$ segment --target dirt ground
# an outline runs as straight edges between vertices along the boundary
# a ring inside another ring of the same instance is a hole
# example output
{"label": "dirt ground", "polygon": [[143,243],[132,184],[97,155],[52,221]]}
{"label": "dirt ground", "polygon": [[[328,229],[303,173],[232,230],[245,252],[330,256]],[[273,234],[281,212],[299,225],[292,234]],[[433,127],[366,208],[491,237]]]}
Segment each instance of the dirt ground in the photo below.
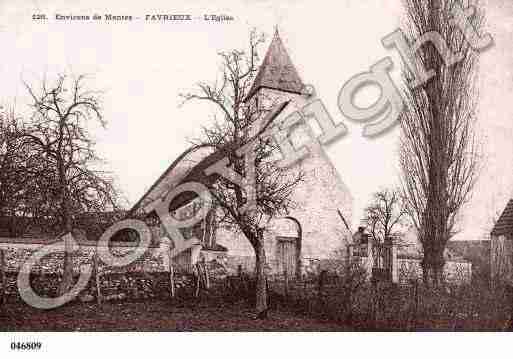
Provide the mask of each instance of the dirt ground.
{"label": "dirt ground", "polygon": [[335,331],[348,330],[339,324],[310,318],[296,314],[276,310],[270,311],[268,320],[255,320],[250,307],[245,304],[203,303],[185,303],[173,304],[168,301],[160,300],[152,300],[143,302],[133,302],[105,303],[100,306],[93,304],[76,303],[52,310],[41,310],[33,308],[21,303],[9,303],[0,308],[0,331]]}

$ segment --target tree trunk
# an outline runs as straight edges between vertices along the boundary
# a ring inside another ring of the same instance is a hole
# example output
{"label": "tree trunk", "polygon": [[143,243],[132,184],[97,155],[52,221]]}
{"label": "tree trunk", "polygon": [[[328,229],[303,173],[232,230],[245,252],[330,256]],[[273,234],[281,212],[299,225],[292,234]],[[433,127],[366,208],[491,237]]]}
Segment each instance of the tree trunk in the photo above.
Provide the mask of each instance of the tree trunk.
{"label": "tree trunk", "polygon": [[434,245],[426,246],[425,245],[424,256],[422,263],[424,284],[427,286],[432,286],[436,288],[443,284],[443,270],[444,266],[443,249],[439,242]]}
{"label": "tree trunk", "polygon": [[68,292],[72,286],[73,278],[73,268],[72,255],[70,251],[70,244],[66,240],[65,245],[64,262],[63,275],[61,283],[59,287],[59,295],[61,296]]}
{"label": "tree trunk", "polygon": [[434,255],[435,257],[433,263],[433,276],[434,286],[438,288],[440,286],[443,284],[443,271],[444,267],[443,248],[439,248],[435,251]]}
{"label": "tree trunk", "polygon": [[268,297],[267,288],[267,280],[265,271],[266,259],[263,234],[263,230],[257,230],[257,238],[255,242],[254,247],[256,258],[255,268],[256,280],[256,310],[258,319],[263,319],[267,318],[268,304],[267,295]]}
{"label": "tree trunk", "polygon": [[[59,295],[61,296],[68,292],[72,286],[73,280],[73,265],[71,247],[71,243],[67,240],[65,240],[64,247],[64,253],[63,274],[61,282],[59,288]],[[65,212],[65,236],[69,233],[72,234],[72,227],[71,219],[69,213],[67,209],[67,204],[65,204],[66,209]]]}

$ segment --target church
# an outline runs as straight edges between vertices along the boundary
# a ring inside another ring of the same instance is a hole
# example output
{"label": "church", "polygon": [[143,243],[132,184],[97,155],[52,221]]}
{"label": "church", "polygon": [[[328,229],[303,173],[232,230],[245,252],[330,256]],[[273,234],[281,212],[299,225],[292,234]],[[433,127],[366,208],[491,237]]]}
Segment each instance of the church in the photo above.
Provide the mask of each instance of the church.
{"label": "church", "polygon": [[[286,273],[292,277],[300,274],[306,267],[313,266],[318,268],[330,260],[342,259],[345,252],[345,247],[351,238],[352,198],[350,192],[321,146],[317,150],[310,153],[300,161],[304,179],[294,189],[292,199],[295,204],[286,217],[274,219],[267,228],[265,236],[266,260],[270,273]],[[277,121],[304,107],[309,100],[304,91],[305,86],[288,53],[278,32],[276,31],[245,100],[247,102],[254,102],[271,100],[276,103],[288,102],[284,109],[278,114]],[[201,254],[210,260],[221,257],[232,267],[241,267],[247,271],[251,271],[254,264],[254,250],[240,232],[217,227],[212,221],[212,216],[208,216],[183,236],[200,238],[201,244],[186,255],[175,259],[175,263],[192,264]],[[130,214],[141,211],[145,206],[180,184],[195,179],[197,175],[209,165],[221,159],[221,154],[187,150],[180,155],[132,208]],[[184,198],[177,201],[170,210],[179,218],[188,218],[198,205],[193,198]]]}

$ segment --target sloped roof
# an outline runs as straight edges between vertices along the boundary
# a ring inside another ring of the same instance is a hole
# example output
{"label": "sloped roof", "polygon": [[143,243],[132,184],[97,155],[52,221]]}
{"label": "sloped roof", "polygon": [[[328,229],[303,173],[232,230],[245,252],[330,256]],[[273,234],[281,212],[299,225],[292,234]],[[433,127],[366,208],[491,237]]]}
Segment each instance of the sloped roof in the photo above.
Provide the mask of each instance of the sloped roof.
{"label": "sloped roof", "polygon": [[268,88],[287,92],[300,94],[304,86],[284,46],[277,30],[275,34],[251,88],[245,100],[251,98],[260,88]]}
{"label": "sloped roof", "polygon": [[[147,191],[128,212],[127,217],[133,216],[136,212],[141,210],[144,206],[158,198],[183,182],[183,179],[193,170],[197,163],[202,161],[205,157],[209,157],[201,149],[209,146],[192,146],[179,155],[153,184]],[[183,164],[187,161],[187,164]],[[193,156],[193,161],[191,158]]]}
{"label": "sloped roof", "polygon": [[493,228],[491,234],[496,236],[509,234],[513,234],[513,199],[510,199],[504,210],[499,218],[499,219]]}
{"label": "sloped roof", "polygon": [[[181,169],[180,164],[191,151],[194,147],[187,150],[177,157],[173,163],[168,168],[130,210],[126,216],[129,217],[140,211],[145,205],[164,195],[172,189],[182,184],[189,182],[198,182],[208,187],[218,179],[218,175],[214,173],[208,176],[204,173],[205,169],[220,160],[233,150],[233,145],[229,143],[224,147],[208,154],[202,153],[193,161],[188,165],[186,171],[175,171],[176,168]],[[195,193],[191,192],[182,192],[176,196],[170,204],[170,211],[175,210],[185,205],[193,200],[197,197]],[[289,103],[291,101],[285,101],[275,107],[272,111],[265,116],[263,123],[271,124],[277,118]]]}

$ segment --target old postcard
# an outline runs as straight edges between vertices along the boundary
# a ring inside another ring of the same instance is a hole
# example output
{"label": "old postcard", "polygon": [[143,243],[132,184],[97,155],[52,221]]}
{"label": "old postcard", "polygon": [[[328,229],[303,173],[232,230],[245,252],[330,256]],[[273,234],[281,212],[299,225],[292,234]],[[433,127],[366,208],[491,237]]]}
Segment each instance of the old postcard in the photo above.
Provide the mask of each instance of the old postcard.
{"label": "old postcard", "polygon": [[[260,1],[124,1],[2,0],[0,4],[0,328],[5,334],[0,352],[57,353],[49,332],[102,332],[125,332],[124,345],[99,334],[80,344],[82,354],[122,346],[129,357],[133,346],[163,346],[167,339],[131,338],[132,332],[340,332],[346,332],[509,331],[513,328],[513,104],[510,98],[513,88],[513,2],[505,0],[345,0],[331,3],[307,0]],[[319,343],[318,351],[304,353],[335,355]]]}

